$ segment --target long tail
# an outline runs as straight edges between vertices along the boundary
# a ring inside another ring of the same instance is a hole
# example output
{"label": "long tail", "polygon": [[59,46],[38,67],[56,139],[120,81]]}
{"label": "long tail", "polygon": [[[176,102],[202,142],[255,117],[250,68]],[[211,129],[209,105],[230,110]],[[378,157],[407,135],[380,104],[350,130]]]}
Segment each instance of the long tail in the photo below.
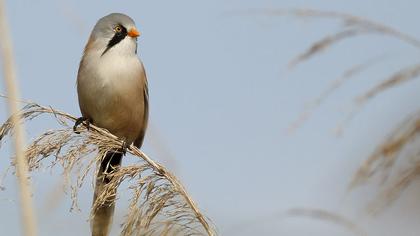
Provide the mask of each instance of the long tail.
{"label": "long tail", "polygon": [[[91,221],[91,226],[92,236],[108,236],[111,228],[112,222],[115,206],[115,193],[113,196],[107,199],[106,203],[98,207],[95,212]],[[111,173],[121,165],[122,153],[120,152],[107,152],[101,164],[96,180],[96,184],[94,193],[93,204],[94,204],[97,198],[102,192],[106,184],[109,183],[111,179],[107,175]]]}

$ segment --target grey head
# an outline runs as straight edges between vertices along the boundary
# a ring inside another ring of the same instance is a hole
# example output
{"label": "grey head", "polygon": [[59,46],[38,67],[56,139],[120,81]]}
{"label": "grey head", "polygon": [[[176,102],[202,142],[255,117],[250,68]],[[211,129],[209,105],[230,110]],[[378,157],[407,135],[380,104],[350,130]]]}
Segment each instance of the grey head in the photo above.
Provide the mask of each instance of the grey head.
{"label": "grey head", "polygon": [[91,40],[94,40],[96,45],[103,49],[102,51],[102,55],[112,48],[120,43],[124,40],[129,40],[136,45],[136,39],[140,34],[137,30],[134,21],[128,16],[124,14],[120,13],[112,13],[105,16],[98,20],[92,31],[91,36]]}

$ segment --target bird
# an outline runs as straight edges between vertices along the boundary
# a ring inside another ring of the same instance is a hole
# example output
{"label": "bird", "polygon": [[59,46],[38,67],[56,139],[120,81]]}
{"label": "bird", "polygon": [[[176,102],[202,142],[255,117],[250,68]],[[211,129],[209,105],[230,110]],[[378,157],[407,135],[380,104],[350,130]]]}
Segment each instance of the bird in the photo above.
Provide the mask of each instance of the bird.
{"label": "bird", "polygon": [[[119,168],[127,147],[132,144],[138,148],[142,146],[147,126],[149,113],[149,101],[148,86],[145,69],[137,54],[137,38],[140,34],[132,18],[122,13],[112,13],[99,19],[93,29],[83,52],[77,76],[77,90],[79,106],[82,116],[77,119],[73,128],[77,132],[77,126],[83,123],[89,128],[90,124],[106,129],[114,135],[123,140],[123,146],[119,149],[109,151],[105,154],[100,163],[95,186],[93,204],[107,183],[111,181],[111,174]],[[108,236],[110,231],[115,205],[115,196],[109,199],[102,205],[97,208],[91,220],[91,226],[92,236]]]}

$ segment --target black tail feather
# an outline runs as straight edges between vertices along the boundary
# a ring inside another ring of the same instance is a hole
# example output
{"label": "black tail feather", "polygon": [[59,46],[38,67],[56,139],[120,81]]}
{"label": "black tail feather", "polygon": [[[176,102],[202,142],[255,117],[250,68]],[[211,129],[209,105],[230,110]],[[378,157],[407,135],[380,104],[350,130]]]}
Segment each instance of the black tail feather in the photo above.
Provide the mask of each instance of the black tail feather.
{"label": "black tail feather", "polygon": [[[111,197],[107,200],[105,204],[98,206],[91,222],[92,236],[105,236],[109,235],[111,225],[114,211],[115,207],[115,195],[111,195]],[[101,163],[99,171],[97,177],[94,196],[93,202],[95,202],[97,198],[101,193],[104,189],[106,184],[108,184],[111,180],[109,174],[113,173],[121,164],[123,153],[116,151],[110,151],[106,153],[104,158]]]}
{"label": "black tail feather", "polygon": [[107,152],[103,160],[102,160],[100,168],[100,172],[98,173],[98,177],[103,176],[105,184],[109,183],[110,181],[110,179],[106,176],[111,173],[121,165],[121,162],[123,154],[121,152],[117,152],[109,151],[111,152]]}

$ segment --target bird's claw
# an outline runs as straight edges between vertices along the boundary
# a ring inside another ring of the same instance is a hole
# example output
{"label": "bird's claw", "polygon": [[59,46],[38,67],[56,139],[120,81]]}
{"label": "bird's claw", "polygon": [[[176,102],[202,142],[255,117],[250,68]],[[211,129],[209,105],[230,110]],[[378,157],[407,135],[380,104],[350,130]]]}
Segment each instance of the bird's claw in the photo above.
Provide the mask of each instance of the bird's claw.
{"label": "bird's claw", "polygon": [[87,118],[83,117],[79,117],[76,121],[73,127],[73,131],[77,134],[81,134],[79,133],[81,132],[77,131],[77,127],[84,122],[86,122],[86,127],[88,131],[90,128],[90,120]]}
{"label": "bird's claw", "polygon": [[123,155],[126,155],[127,151],[127,150],[130,145],[124,140],[122,144],[121,148]]}

